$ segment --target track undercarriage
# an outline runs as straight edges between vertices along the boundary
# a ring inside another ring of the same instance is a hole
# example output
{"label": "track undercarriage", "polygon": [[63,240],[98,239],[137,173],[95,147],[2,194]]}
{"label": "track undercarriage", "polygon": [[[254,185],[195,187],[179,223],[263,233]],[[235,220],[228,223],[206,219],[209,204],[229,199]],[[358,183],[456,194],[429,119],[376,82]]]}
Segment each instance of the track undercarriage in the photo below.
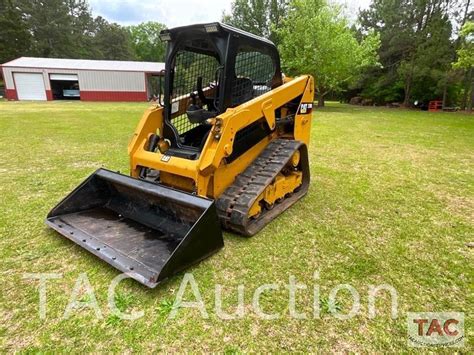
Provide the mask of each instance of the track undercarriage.
{"label": "track undercarriage", "polygon": [[246,236],[253,236],[268,223],[306,194],[309,184],[309,170],[306,146],[300,142],[292,140],[277,139],[272,141],[254,162],[248,166],[246,170],[236,178],[234,183],[217,199],[216,204],[219,218],[224,228]]}

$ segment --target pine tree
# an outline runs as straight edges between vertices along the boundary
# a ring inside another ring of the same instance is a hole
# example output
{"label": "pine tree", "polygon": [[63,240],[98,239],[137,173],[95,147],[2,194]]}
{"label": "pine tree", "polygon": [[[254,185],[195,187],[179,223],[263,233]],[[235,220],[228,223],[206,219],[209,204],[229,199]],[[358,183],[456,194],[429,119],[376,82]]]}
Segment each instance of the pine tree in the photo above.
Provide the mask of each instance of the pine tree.
{"label": "pine tree", "polygon": [[450,62],[454,59],[455,49],[452,38],[453,33],[452,24],[454,11],[461,8],[463,4],[460,0],[432,0],[428,1],[406,0],[374,0],[368,10],[361,11],[359,15],[360,29],[362,33],[372,29],[380,34],[381,42],[379,54],[382,67],[365,73],[360,84],[363,89],[363,94],[375,98],[377,102],[396,101],[402,101],[407,107],[414,100],[426,101],[442,97],[447,100],[448,85],[452,85],[453,77],[450,68]]}
{"label": "pine tree", "polygon": [[4,63],[21,56],[29,55],[32,41],[31,33],[29,33],[27,24],[22,13],[18,8],[15,1],[11,0],[0,0],[0,63]]}
{"label": "pine tree", "polygon": [[123,27],[115,23],[110,23],[101,17],[99,16],[94,20],[95,32],[94,38],[92,42],[97,51],[99,56],[97,59],[113,60],[133,60],[136,58],[133,51],[131,38],[129,32]]}

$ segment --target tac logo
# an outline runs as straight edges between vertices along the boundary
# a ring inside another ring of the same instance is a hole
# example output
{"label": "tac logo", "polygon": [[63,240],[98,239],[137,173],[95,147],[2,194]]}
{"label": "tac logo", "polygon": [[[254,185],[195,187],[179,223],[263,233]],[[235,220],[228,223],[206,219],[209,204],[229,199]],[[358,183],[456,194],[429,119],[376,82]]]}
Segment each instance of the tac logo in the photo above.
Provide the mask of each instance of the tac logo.
{"label": "tac logo", "polygon": [[464,313],[458,312],[424,312],[416,313],[409,312],[407,316],[408,336],[408,345],[415,347],[425,347],[429,346],[444,347],[462,347],[464,344]]}

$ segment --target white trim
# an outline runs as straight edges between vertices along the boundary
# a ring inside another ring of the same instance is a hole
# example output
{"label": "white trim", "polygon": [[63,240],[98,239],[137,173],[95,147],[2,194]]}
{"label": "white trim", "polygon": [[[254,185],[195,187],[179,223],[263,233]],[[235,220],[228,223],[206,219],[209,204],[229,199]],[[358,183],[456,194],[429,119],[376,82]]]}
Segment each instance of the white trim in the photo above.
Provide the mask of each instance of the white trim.
{"label": "white trim", "polygon": [[71,81],[78,81],[78,75],[76,74],[50,74],[49,76],[50,80]]}

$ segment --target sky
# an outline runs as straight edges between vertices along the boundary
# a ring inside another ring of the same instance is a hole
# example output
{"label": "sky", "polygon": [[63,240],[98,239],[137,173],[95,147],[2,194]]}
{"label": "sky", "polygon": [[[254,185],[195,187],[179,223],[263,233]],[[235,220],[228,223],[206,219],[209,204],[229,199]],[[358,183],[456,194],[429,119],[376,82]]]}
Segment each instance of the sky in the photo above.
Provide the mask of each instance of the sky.
{"label": "sky", "polygon": [[[230,12],[232,0],[89,0],[92,10],[93,15],[97,16],[99,15],[111,22],[116,22],[122,25],[132,25],[147,21],[155,21],[163,23],[170,28],[190,24],[211,22],[220,20],[224,11]],[[339,3],[346,4],[348,13],[351,18],[355,18],[358,8],[366,8],[370,4],[370,0],[334,0]]]}

